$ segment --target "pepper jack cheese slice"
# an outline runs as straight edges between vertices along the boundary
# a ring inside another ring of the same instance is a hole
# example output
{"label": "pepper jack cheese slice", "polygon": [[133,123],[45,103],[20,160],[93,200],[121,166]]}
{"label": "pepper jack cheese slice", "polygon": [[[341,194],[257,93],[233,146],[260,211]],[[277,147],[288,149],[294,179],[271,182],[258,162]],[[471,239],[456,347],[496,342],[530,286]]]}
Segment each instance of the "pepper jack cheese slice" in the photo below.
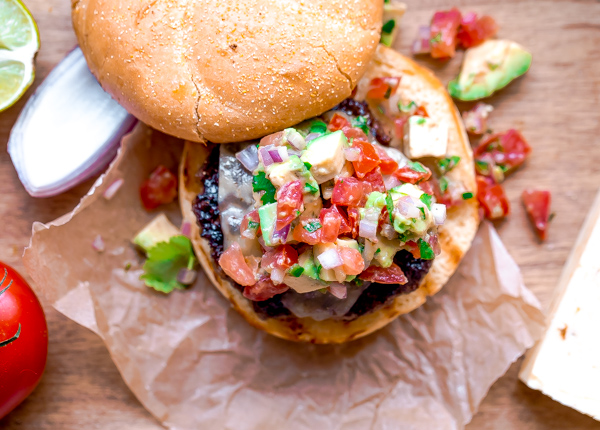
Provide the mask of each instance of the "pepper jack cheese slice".
{"label": "pepper jack cheese slice", "polygon": [[539,390],[556,400],[600,421],[600,192],[579,236],[559,282],[558,291],[549,314],[549,322],[545,334],[527,355],[520,372],[519,378],[531,388]]}

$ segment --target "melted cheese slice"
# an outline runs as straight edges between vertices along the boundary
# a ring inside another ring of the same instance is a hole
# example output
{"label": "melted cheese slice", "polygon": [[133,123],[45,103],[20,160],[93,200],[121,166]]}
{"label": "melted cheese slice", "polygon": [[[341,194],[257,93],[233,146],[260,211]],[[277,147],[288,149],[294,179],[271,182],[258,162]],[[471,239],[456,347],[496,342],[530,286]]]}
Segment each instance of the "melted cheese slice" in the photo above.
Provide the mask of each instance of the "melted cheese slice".
{"label": "melted cheese slice", "polygon": [[600,193],[586,221],[560,279],[557,294],[550,312],[547,330],[542,338],[527,355],[520,372],[519,378],[531,388],[539,390],[561,403],[600,420]]}

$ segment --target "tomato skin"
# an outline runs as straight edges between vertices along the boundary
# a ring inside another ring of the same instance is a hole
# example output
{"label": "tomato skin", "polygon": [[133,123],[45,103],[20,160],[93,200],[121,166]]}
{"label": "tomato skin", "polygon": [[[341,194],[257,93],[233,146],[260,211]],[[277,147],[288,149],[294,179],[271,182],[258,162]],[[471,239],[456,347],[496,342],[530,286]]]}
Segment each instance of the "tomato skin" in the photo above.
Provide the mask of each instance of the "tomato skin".
{"label": "tomato skin", "polygon": [[303,186],[301,180],[297,180],[284,184],[277,192],[277,212],[276,229],[281,230],[299,216],[303,209]]}
{"label": "tomato skin", "polygon": [[360,153],[358,161],[352,161],[353,166],[357,177],[362,178],[368,173],[378,166],[381,162],[378,154],[373,145],[366,141],[356,139],[352,141],[352,147],[359,149]]}
{"label": "tomato skin", "polygon": [[404,138],[404,131],[405,125],[408,121],[409,117],[408,115],[403,115],[393,120],[395,121],[394,122],[394,130],[396,138],[403,140]]}
{"label": "tomato skin", "polygon": [[432,58],[445,59],[451,58],[455,55],[457,40],[456,38],[462,17],[460,11],[455,7],[448,11],[439,11],[435,13],[431,21],[431,54]]}
{"label": "tomato skin", "polygon": [[485,15],[480,18],[479,19],[475,13],[467,13],[462,17],[460,29],[457,34],[457,40],[465,49],[479,45],[496,34],[498,30],[498,26],[492,17]]}
{"label": "tomato skin", "polygon": [[398,284],[402,285],[407,283],[408,281],[405,275],[400,267],[394,263],[388,268],[384,268],[377,266],[371,265],[363,272],[359,276],[360,279],[384,284]]}
{"label": "tomato skin", "polygon": [[172,172],[163,165],[159,165],[150,175],[148,179],[143,182],[140,188],[140,196],[143,205],[146,210],[151,210],[156,208],[163,204],[167,204],[173,201],[177,196],[177,178]]}
{"label": "tomato skin", "polygon": [[36,296],[23,278],[10,266],[0,263],[0,291],[4,291],[0,295],[0,342],[5,342],[14,337],[20,328],[19,337],[4,346],[0,346],[0,419],[8,414],[30,394],[39,383],[46,365],[48,346],[48,330],[43,310]]}
{"label": "tomato skin", "polygon": [[332,204],[346,206],[358,206],[363,198],[363,184],[357,179],[353,177],[348,177],[344,178],[336,178],[331,200]]}
{"label": "tomato skin", "polygon": [[376,191],[384,193],[386,192],[385,184],[383,178],[382,173],[379,167],[372,170],[365,175],[362,180],[364,185],[366,183],[370,185],[370,191]]}
{"label": "tomato skin", "polygon": [[345,215],[336,205],[332,205],[330,208],[326,208],[321,210],[320,215],[320,219],[323,225],[326,219],[330,218],[334,218],[339,220],[339,225],[338,236],[351,232],[351,228],[347,219]]}
{"label": "tomato skin", "polygon": [[316,218],[301,218],[299,223],[295,227],[292,233],[293,239],[299,242],[303,242],[309,245],[315,245],[321,242],[322,227],[310,232],[305,227],[310,224],[319,223],[320,225],[320,219]]}
{"label": "tomato skin", "polygon": [[425,117],[429,117],[428,113],[425,107],[423,106],[418,106],[415,111],[414,115],[422,116]]}
{"label": "tomato skin", "polygon": [[380,159],[380,162],[379,166],[381,173],[385,175],[389,175],[395,172],[398,168],[398,163],[390,157],[384,149],[377,146],[375,146],[376,151]]}
{"label": "tomato skin", "polygon": [[522,200],[533,228],[540,240],[544,241],[547,235],[547,231],[550,215],[551,196],[550,191],[544,190],[525,189],[522,194]]}
{"label": "tomato skin", "polygon": [[365,141],[369,140],[367,136],[361,128],[347,126],[342,128],[342,131],[348,140],[352,139],[356,139],[364,141]]}
{"label": "tomato skin", "polygon": [[394,95],[399,85],[400,81],[400,77],[378,77],[371,80],[368,91],[366,97],[373,100],[380,100],[389,99],[393,95]]}
{"label": "tomato skin", "polygon": [[427,181],[431,177],[432,173],[427,167],[423,166],[424,172],[419,172],[413,169],[409,166],[405,166],[395,171],[393,175],[394,176],[401,181],[412,184],[416,184],[422,181]]}
{"label": "tomato skin", "polygon": [[477,198],[484,212],[484,215],[489,219],[500,219],[508,215],[510,211],[508,200],[501,185],[495,183],[489,178],[477,175]]}
{"label": "tomato skin", "polygon": [[358,250],[350,248],[344,247],[338,247],[338,254],[342,260],[342,264],[341,268],[344,273],[348,275],[359,275],[364,269],[364,261],[361,254]]}
{"label": "tomato skin", "polygon": [[334,114],[330,121],[328,126],[328,130],[334,132],[340,130],[341,130],[346,127],[351,128],[352,128],[351,124],[345,117],[341,115],[336,113],[337,114]]}
{"label": "tomato skin", "polygon": [[358,237],[360,218],[360,213],[358,208],[354,207],[348,207],[348,221],[350,229],[350,233],[351,237],[355,239]]}
{"label": "tomato skin", "polygon": [[321,242],[326,243],[332,243],[336,241],[339,234],[340,229],[342,220],[340,216],[332,210],[323,209],[320,214],[319,213],[322,226]]}
{"label": "tomato skin", "polygon": [[522,135],[516,129],[510,129],[505,132],[497,133],[485,137],[473,151],[475,160],[480,161],[486,161],[490,159],[497,165],[503,168],[504,172],[510,172],[522,164],[530,153],[532,149]]}
{"label": "tomato skin", "polygon": [[268,276],[262,276],[255,284],[250,286],[246,286],[243,291],[243,295],[248,299],[254,301],[262,301],[267,300],[278,294],[281,294],[287,291],[290,288],[285,284],[282,283],[277,285],[276,286]]}
{"label": "tomato skin", "polygon": [[263,255],[260,267],[265,268],[286,270],[298,262],[298,253],[291,245],[280,245],[275,250],[271,250],[264,254]]}
{"label": "tomato skin", "polygon": [[245,286],[253,285],[256,281],[253,271],[245,260],[238,242],[234,242],[227,250],[225,250],[219,259],[219,265],[227,275],[240,285]]}
{"label": "tomato skin", "polygon": [[[256,238],[260,230],[260,220],[258,210],[255,209],[244,216],[241,223],[240,228],[240,232],[242,236],[249,238]],[[259,225],[254,228],[248,227],[251,221]]]}

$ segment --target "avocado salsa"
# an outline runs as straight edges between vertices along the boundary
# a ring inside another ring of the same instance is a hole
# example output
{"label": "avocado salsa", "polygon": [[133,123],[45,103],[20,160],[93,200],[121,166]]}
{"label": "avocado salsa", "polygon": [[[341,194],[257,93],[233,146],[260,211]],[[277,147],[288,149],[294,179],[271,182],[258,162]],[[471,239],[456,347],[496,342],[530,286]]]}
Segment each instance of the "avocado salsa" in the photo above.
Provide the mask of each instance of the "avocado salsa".
{"label": "avocado salsa", "polygon": [[[414,291],[428,271],[435,256],[440,253],[437,229],[445,220],[446,206],[458,204],[455,197],[461,185],[444,177],[461,159],[446,156],[447,130],[431,120],[424,108],[396,96],[400,78],[377,78],[372,80],[367,95],[368,101],[379,103],[378,111],[400,125],[392,139],[369,109],[367,103],[349,99],[320,117],[309,120],[295,127],[267,136],[260,141],[234,146],[235,156],[229,145],[218,145],[213,148],[198,179],[205,186],[194,202],[193,207],[202,235],[210,244],[215,266],[234,282],[261,317],[311,317],[317,320],[332,318],[351,320],[387,304],[396,296]],[[384,146],[391,141],[402,142],[402,149]]]}

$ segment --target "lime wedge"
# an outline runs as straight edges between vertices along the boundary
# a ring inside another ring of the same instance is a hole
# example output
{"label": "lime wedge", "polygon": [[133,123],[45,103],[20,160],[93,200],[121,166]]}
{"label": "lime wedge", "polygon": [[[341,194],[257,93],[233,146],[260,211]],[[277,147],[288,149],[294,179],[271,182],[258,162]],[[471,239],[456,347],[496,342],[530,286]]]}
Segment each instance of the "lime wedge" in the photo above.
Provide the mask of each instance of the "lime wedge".
{"label": "lime wedge", "polygon": [[30,13],[19,0],[0,0],[0,112],[13,105],[23,94],[32,83],[34,79],[34,58],[40,46],[38,28]]}

